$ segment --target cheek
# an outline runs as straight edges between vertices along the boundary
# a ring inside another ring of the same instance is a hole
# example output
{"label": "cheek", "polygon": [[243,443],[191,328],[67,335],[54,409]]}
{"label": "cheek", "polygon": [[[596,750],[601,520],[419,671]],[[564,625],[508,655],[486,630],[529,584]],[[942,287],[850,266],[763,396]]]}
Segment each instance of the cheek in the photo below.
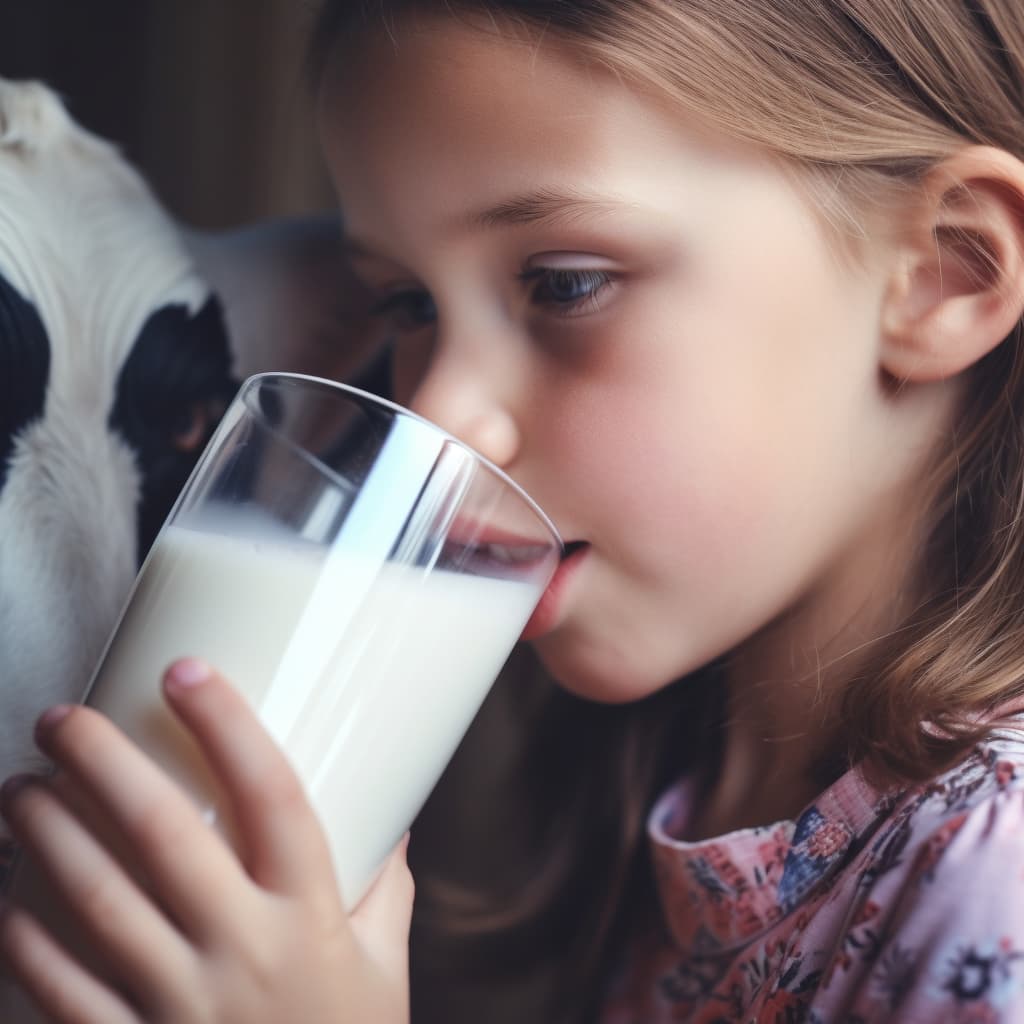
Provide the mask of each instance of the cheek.
{"label": "cheek", "polygon": [[660,333],[648,322],[643,345],[608,350],[603,366],[590,365],[588,387],[573,389],[567,381],[560,402],[549,401],[560,413],[552,422],[548,448],[557,473],[548,483],[556,495],[571,480],[572,508],[610,542],[627,547],[653,577],[670,562],[694,581],[729,568],[765,561],[774,566],[793,536],[801,534],[822,486],[826,488],[853,414],[839,390],[870,368],[840,354],[846,340],[833,335],[823,344],[819,323],[804,310],[776,303],[762,308],[763,318],[706,309]]}
{"label": "cheek", "polygon": [[750,496],[768,485],[768,471],[743,437],[748,410],[741,404],[733,416],[725,403],[688,400],[685,388],[653,387],[654,377],[642,387],[623,379],[564,404],[552,427],[547,446],[555,473],[550,487],[572,495],[570,514],[577,513],[598,530],[612,532],[632,549],[660,549],[659,559],[672,550],[677,557],[717,559],[736,531],[748,528],[752,521]]}

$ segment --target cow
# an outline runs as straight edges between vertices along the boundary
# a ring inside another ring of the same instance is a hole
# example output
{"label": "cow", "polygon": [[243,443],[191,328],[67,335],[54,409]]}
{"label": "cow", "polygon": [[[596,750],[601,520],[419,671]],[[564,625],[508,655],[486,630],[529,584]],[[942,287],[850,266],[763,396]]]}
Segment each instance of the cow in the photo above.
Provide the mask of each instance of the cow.
{"label": "cow", "polygon": [[145,552],[203,445],[237,387],[222,308],[198,273],[178,230],[139,176],[112,146],[75,124],[56,95],[40,83],[0,81],[0,708],[0,772],[28,766],[32,721],[45,705],[81,694]]}
{"label": "cow", "polygon": [[114,147],[74,122],[58,97],[41,83],[0,80],[0,773],[36,767],[31,741],[32,721],[46,705],[81,697],[142,560],[243,374],[265,369],[298,369],[330,376],[345,374],[374,344],[351,297],[357,294],[341,262],[334,218],[214,235],[185,229],[169,216],[140,176]]}

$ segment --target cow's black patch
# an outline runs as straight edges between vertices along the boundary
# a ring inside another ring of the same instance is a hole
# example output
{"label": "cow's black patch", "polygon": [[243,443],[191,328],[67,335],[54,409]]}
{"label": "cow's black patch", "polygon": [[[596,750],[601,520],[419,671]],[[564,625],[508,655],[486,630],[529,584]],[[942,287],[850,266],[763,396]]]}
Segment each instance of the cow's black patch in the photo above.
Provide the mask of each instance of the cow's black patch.
{"label": "cow's black patch", "polygon": [[0,490],[4,485],[9,469],[9,463],[17,434],[43,414],[51,358],[49,339],[42,321],[34,305],[21,295],[0,272]]}
{"label": "cow's black patch", "polygon": [[[219,414],[235,394],[239,382],[231,375],[231,356],[220,302],[212,296],[194,316],[184,305],[169,305],[154,312],[143,326],[118,377],[109,426],[121,434],[134,451],[142,476],[142,491],[138,517],[138,558],[142,561],[215,426]],[[197,443],[181,441],[191,432],[195,416],[207,414]]]}

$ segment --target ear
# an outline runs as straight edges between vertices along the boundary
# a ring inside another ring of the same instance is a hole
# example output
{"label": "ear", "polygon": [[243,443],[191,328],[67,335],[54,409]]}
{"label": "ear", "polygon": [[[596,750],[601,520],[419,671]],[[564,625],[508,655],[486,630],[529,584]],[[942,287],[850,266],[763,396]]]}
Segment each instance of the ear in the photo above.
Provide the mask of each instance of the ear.
{"label": "ear", "polygon": [[67,132],[71,126],[71,119],[56,93],[39,81],[16,81],[0,78],[0,148],[14,148],[26,150],[38,149]]}
{"label": "ear", "polygon": [[883,313],[882,367],[900,381],[934,381],[954,376],[986,355],[1008,336],[1024,315],[1024,163],[1003,150],[971,145],[939,163],[925,176],[919,196],[920,202],[899,245],[898,267],[886,296]]}

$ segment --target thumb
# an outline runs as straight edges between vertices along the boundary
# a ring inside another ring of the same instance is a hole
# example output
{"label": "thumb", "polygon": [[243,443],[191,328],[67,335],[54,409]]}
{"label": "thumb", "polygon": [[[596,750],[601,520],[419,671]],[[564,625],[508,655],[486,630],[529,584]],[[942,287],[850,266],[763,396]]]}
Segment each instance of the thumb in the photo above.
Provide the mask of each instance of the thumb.
{"label": "thumb", "polygon": [[400,983],[404,987],[408,985],[409,936],[414,897],[414,883],[407,862],[408,833],[387,859],[380,874],[350,917],[350,925],[357,940],[369,957],[396,983]]}

